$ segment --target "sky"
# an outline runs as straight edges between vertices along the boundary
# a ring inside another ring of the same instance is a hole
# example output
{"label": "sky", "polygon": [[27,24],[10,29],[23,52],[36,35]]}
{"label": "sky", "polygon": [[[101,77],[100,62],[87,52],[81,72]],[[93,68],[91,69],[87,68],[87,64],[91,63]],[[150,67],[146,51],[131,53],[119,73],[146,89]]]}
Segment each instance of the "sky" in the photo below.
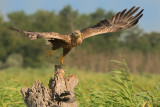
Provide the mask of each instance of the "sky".
{"label": "sky", "polygon": [[123,9],[128,8],[128,9],[132,7],[133,6],[140,6],[143,10],[144,8],[144,15],[140,21],[139,20],[139,24],[140,28],[144,29],[144,31],[148,32],[157,31],[155,32],[160,32],[160,20],[159,22],[160,16],[160,0],[0,0],[0,13],[3,14],[4,17],[6,17],[8,12],[9,13],[15,11],[20,11],[22,10],[29,14],[35,13],[36,11],[41,9],[50,11],[54,10],[55,12],[59,12],[60,10],[64,8],[64,6],[69,5],[74,9],[72,10],[78,10],[79,13],[90,13],[95,12],[97,8],[101,8],[105,10],[106,11],[112,10],[116,12],[122,11]]}

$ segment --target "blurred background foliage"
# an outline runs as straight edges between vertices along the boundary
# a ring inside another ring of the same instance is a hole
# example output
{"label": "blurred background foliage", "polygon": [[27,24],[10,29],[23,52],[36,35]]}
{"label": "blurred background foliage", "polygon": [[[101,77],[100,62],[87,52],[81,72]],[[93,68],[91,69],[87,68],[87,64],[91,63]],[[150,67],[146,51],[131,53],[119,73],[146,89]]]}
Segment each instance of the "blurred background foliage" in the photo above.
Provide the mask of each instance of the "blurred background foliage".
{"label": "blurred background foliage", "polygon": [[[63,34],[68,34],[72,32],[77,29],[82,29],[93,25],[104,19],[108,19],[115,14],[113,11],[107,11],[107,12],[102,9],[98,8],[95,12],[88,14],[81,14],[77,11],[74,10],[68,5],[59,12],[40,10],[32,14],[27,14],[23,11],[13,12],[8,14],[8,19],[4,21],[4,17],[0,14],[0,69],[11,67],[34,67],[32,68],[43,66],[52,66],[56,63],[58,63],[56,57],[61,55],[62,51],[61,49],[55,52],[52,57],[46,57],[48,51],[52,48],[45,45],[45,40],[37,40],[31,41],[26,37],[16,32],[11,31],[7,28],[10,26],[30,31],[50,32],[52,31],[57,32]],[[64,65],[69,67],[81,69],[90,71],[105,72],[112,68],[108,60],[112,59],[117,60],[120,58],[124,57],[127,61],[132,72],[140,72],[144,71],[149,72],[158,72],[160,60],[160,32],[155,32],[147,33],[137,26],[133,27],[133,28],[113,33],[104,34],[90,38],[85,39],[80,47],[75,48],[65,57],[64,61]],[[143,20],[143,18],[139,21]]]}

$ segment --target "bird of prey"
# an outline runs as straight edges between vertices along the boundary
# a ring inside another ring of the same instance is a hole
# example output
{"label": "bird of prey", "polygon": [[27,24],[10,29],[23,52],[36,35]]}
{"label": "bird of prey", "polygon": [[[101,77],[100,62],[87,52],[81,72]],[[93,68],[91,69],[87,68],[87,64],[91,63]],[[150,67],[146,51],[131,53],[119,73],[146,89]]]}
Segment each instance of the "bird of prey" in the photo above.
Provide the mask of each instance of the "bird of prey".
{"label": "bird of prey", "polygon": [[24,31],[19,29],[13,28],[11,28],[9,29],[17,31],[27,36],[32,40],[39,39],[43,39],[43,38],[47,40],[48,42],[52,44],[52,49],[49,53],[50,56],[52,54],[54,50],[61,48],[63,48],[63,54],[61,58],[60,59],[60,63],[63,64],[63,58],[70,52],[72,48],[80,45],[84,39],[85,39],[92,36],[106,33],[115,32],[124,29],[129,28],[137,24],[139,20],[143,15],[142,13],[144,9],[140,10],[137,14],[135,14],[139,9],[141,7],[135,7],[135,6],[133,7],[127,11],[127,9],[125,9],[122,11],[117,13],[116,15],[112,16],[110,20],[108,22],[106,19],[101,21],[97,24],[91,27],[86,28],[82,30],[76,30],[72,33],[68,35],[62,35],[58,33],[54,32],[36,32]]}

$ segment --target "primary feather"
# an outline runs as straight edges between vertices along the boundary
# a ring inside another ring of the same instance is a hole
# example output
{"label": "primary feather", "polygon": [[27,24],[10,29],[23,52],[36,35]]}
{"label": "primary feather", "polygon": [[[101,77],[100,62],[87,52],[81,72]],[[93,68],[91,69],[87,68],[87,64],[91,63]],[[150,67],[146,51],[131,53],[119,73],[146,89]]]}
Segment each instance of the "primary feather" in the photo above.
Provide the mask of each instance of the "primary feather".
{"label": "primary feather", "polygon": [[66,42],[70,42],[70,36],[68,35],[62,35],[58,33],[54,32],[35,32],[25,31],[15,28],[10,27],[11,30],[19,31],[18,32],[23,34],[27,36],[32,40],[44,38],[45,39],[57,39],[64,40]]}
{"label": "primary feather", "polygon": [[125,9],[121,12],[119,12],[108,21],[106,19],[98,23],[98,24],[88,28],[81,30],[81,31],[83,38],[83,39],[96,35],[106,33],[118,31],[124,29],[129,28],[137,24],[139,20],[143,15],[143,13],[142,15],[143,9],[138,13],[134,16],[132,15],[134,14],[138,11],[140,7],[135,8],[135,6],[131,8],[131,9],[127,11],[127,9]]}

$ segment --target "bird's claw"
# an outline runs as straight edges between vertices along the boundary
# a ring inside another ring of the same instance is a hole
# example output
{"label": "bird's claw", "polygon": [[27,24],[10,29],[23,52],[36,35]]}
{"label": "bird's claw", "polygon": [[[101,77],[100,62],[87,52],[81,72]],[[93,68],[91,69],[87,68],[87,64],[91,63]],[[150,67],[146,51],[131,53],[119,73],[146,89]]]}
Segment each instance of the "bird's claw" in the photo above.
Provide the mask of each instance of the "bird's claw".
{"label": "bird's claw", "polygon": [[64,57],[63,56],[61,57],[55,57],[59,59],[60,59],[60,64],[63,65],[63,61]]}
{"label": "bird's claw", "polygon": [[52,55],[54,51],[53,50],[49,51],[49,53],[47,55],[47,57],[51,57],[51,55]]}

